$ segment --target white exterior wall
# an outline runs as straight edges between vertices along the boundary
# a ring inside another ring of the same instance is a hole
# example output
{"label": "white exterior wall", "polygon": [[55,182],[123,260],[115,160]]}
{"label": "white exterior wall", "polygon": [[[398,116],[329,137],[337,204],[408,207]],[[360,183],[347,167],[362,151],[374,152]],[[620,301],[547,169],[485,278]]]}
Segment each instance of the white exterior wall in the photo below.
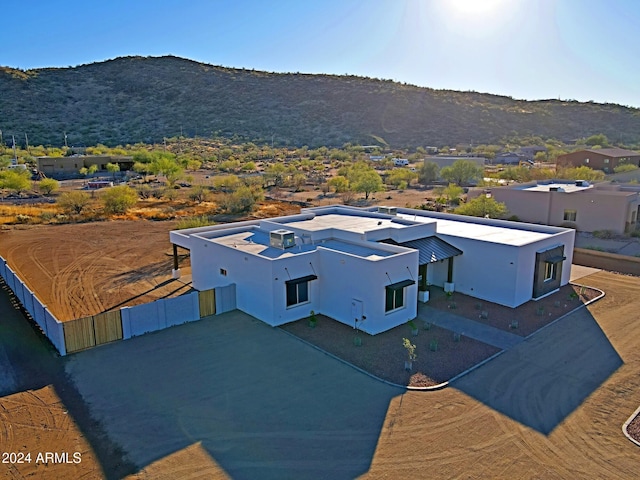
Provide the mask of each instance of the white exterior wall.
{"label": "white exterior wall", "polygon": [[[453,264],[453,282],[456,291],[484,300],[493,302],[512,307],[517,306],[516,283],[519,275],[518,266],[518,247],[508,245],[491,243],[468,238],[457,237],[439,234],[442,239],[463,251],[462,255],[454,257]],[[448,268],[446,260],[443,268]],[[531,290],[527,299],[531,299]]]}
{"label": "white exterior wall", "polygon": [[[194,238],[190,247],[193,287],[198,290],[206,290],[236,283],[236,302],[237,308],[267,323],[272,324],[273,318],[273,293],[274,283],[272,273],[272,261],[205,240]],[[226,276],[220,274],[220,268],[227,270]]]}
{"label": "white exterior wall", "polygon": [[574,240],[573,231],[569,230],[531,244],[519,246],[492,243],[440,234],[441,238],[463,251],[463,254],[454,258],[453,279],[456,291],[481,299],[511,307],[516,307],[532,299],[536,252],[563,244],[566,259],[563,263],[561,286],[569,282]]}
{"label": "white exterior wall", "polygon": [[[305,253],[271,261],[271,275],[268,280],[271,285],[269,289],[270,295],[269,299],[272,305],[272,314],[269,319],[264,319],[257,315],[251,314],[274,326],[298,320],[309,316],[311,310],[319,314],[322,295],[322,286],[326,279],[320,273],[317,251]],[[317,275],[319,279],[308,281],[308,288],[309,302],[286,307],[286,280],[300,278],[308,275]],[[248,313],[242,306],[238,303],[237,307]]]}
{"label": "white exterior wall", "polygon": [[353,326],[351,299],[362,300],[365,320],[358,325],[360,329],[370,334],[380,333],[415,318],[417,314],[417,284],[406,287],[404,307],[389,313],[385,313],[385,286],[406,279],[418,279],[418,255],[417,251],[373,261],[319,247],[318,254],[320,262],[321,300],[318,311],[347,325]]}

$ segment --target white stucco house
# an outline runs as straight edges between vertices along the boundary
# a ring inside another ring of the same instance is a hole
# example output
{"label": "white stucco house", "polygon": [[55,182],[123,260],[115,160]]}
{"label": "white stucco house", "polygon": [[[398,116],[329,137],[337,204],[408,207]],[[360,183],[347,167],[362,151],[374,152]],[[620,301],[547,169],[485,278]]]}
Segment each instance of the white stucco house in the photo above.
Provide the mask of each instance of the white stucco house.
{"label": "white stucco house", "polygon": [[[308,317],[311,310],[333,318],[371,334],[383,332],[416,317],[418,301],[426,301],[430,284],[511,307],[545,296],[569,281],[575,231],[569,229],[390,207],[359,208],[342,206],[305,208],[298,215],[173,231],[169,233],[175,256],[178,246],[190,250],[193,286],[197,291],[235,285],[235,304],[237,308],[273,326]],[[179,275],[176,256],[174,262],[174,274]]]}

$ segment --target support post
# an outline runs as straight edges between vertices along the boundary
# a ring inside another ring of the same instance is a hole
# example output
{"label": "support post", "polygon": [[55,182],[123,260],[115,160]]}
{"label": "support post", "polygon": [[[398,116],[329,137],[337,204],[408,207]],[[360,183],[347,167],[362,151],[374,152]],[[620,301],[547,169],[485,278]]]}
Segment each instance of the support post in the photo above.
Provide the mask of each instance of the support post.
{"label": "support post", "polygon": [[177,246],[176,244],[172,244],[173,248],[173,260],[172,279],[176,279],[180,278],[180,273],[178,261],[178,257]]}

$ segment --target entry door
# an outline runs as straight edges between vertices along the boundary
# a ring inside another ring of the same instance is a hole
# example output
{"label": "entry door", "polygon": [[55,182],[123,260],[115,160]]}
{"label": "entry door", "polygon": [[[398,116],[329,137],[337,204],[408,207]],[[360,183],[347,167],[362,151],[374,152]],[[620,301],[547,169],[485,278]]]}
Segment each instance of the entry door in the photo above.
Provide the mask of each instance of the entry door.
{"label": "entry door", "polygon": [[363,302],[356,299],[352,299],[351,304],[352,318],[355,328],[359,326],[363,319]]}

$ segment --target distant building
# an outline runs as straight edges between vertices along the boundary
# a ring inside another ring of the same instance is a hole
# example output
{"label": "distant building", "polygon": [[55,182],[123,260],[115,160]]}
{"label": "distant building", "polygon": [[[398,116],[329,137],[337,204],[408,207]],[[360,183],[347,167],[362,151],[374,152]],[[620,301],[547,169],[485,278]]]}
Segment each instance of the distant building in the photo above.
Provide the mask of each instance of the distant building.
{"label": "distant building", "polygon": [[519,153],[528,160],[533,161],[537,153],[545,153],[548,151],[546,147],[542,146],[527,146],[519,148]]}
{"label": "distant building", "polygon": [[624,185],[608,183],[590,184],[584,181],[566,181],[552,180],[543,182],[533,182],[489,189],[476,188],[469,191],[469,198],[471,199],[483,194],[490,195],[497,201],[505,204],[511,215],[517,216],[519,220],[538,224],[575,227],[579,231],[591,232],[597,230],[610,230],[620,234],[636,228],[638,219],[640,202],[639,197],[640,185]]}
{"label": "distant building", "polygon": [[496,155],[492,163],[500,165],[519,165],[523,161],[528,161],[527,157],[522,154],[514,152],[506,152]]}
{"label": "distant building", "polygon": [[409,165],[409,161],[408,159],[394,158],[393,157],[394,166],[400,166],[400,167]]}
{"label": "distant building", "polygon": [[36,158],[37,167],[38,171],[49,177],[67,177],[77,175],[81,168],[88,168],[93,165],[97,165],[99,170],[104,171],[108,163],[118,164],[121,171],[130,170],[133,166],[133,157],[129,156],[88,155],[73,155],[66,157],[51,157],[45,156]]}
{"label": "distant building", "polygon": [[572,167],[585,166],[608,173],[612,172],[616,166],[627,163],[640,166],[640,153],[635,151],[618,148],[604,148],[602,149],[587,149],[574,152],[559,156],[556,162],[558,166],[567,166]]}

